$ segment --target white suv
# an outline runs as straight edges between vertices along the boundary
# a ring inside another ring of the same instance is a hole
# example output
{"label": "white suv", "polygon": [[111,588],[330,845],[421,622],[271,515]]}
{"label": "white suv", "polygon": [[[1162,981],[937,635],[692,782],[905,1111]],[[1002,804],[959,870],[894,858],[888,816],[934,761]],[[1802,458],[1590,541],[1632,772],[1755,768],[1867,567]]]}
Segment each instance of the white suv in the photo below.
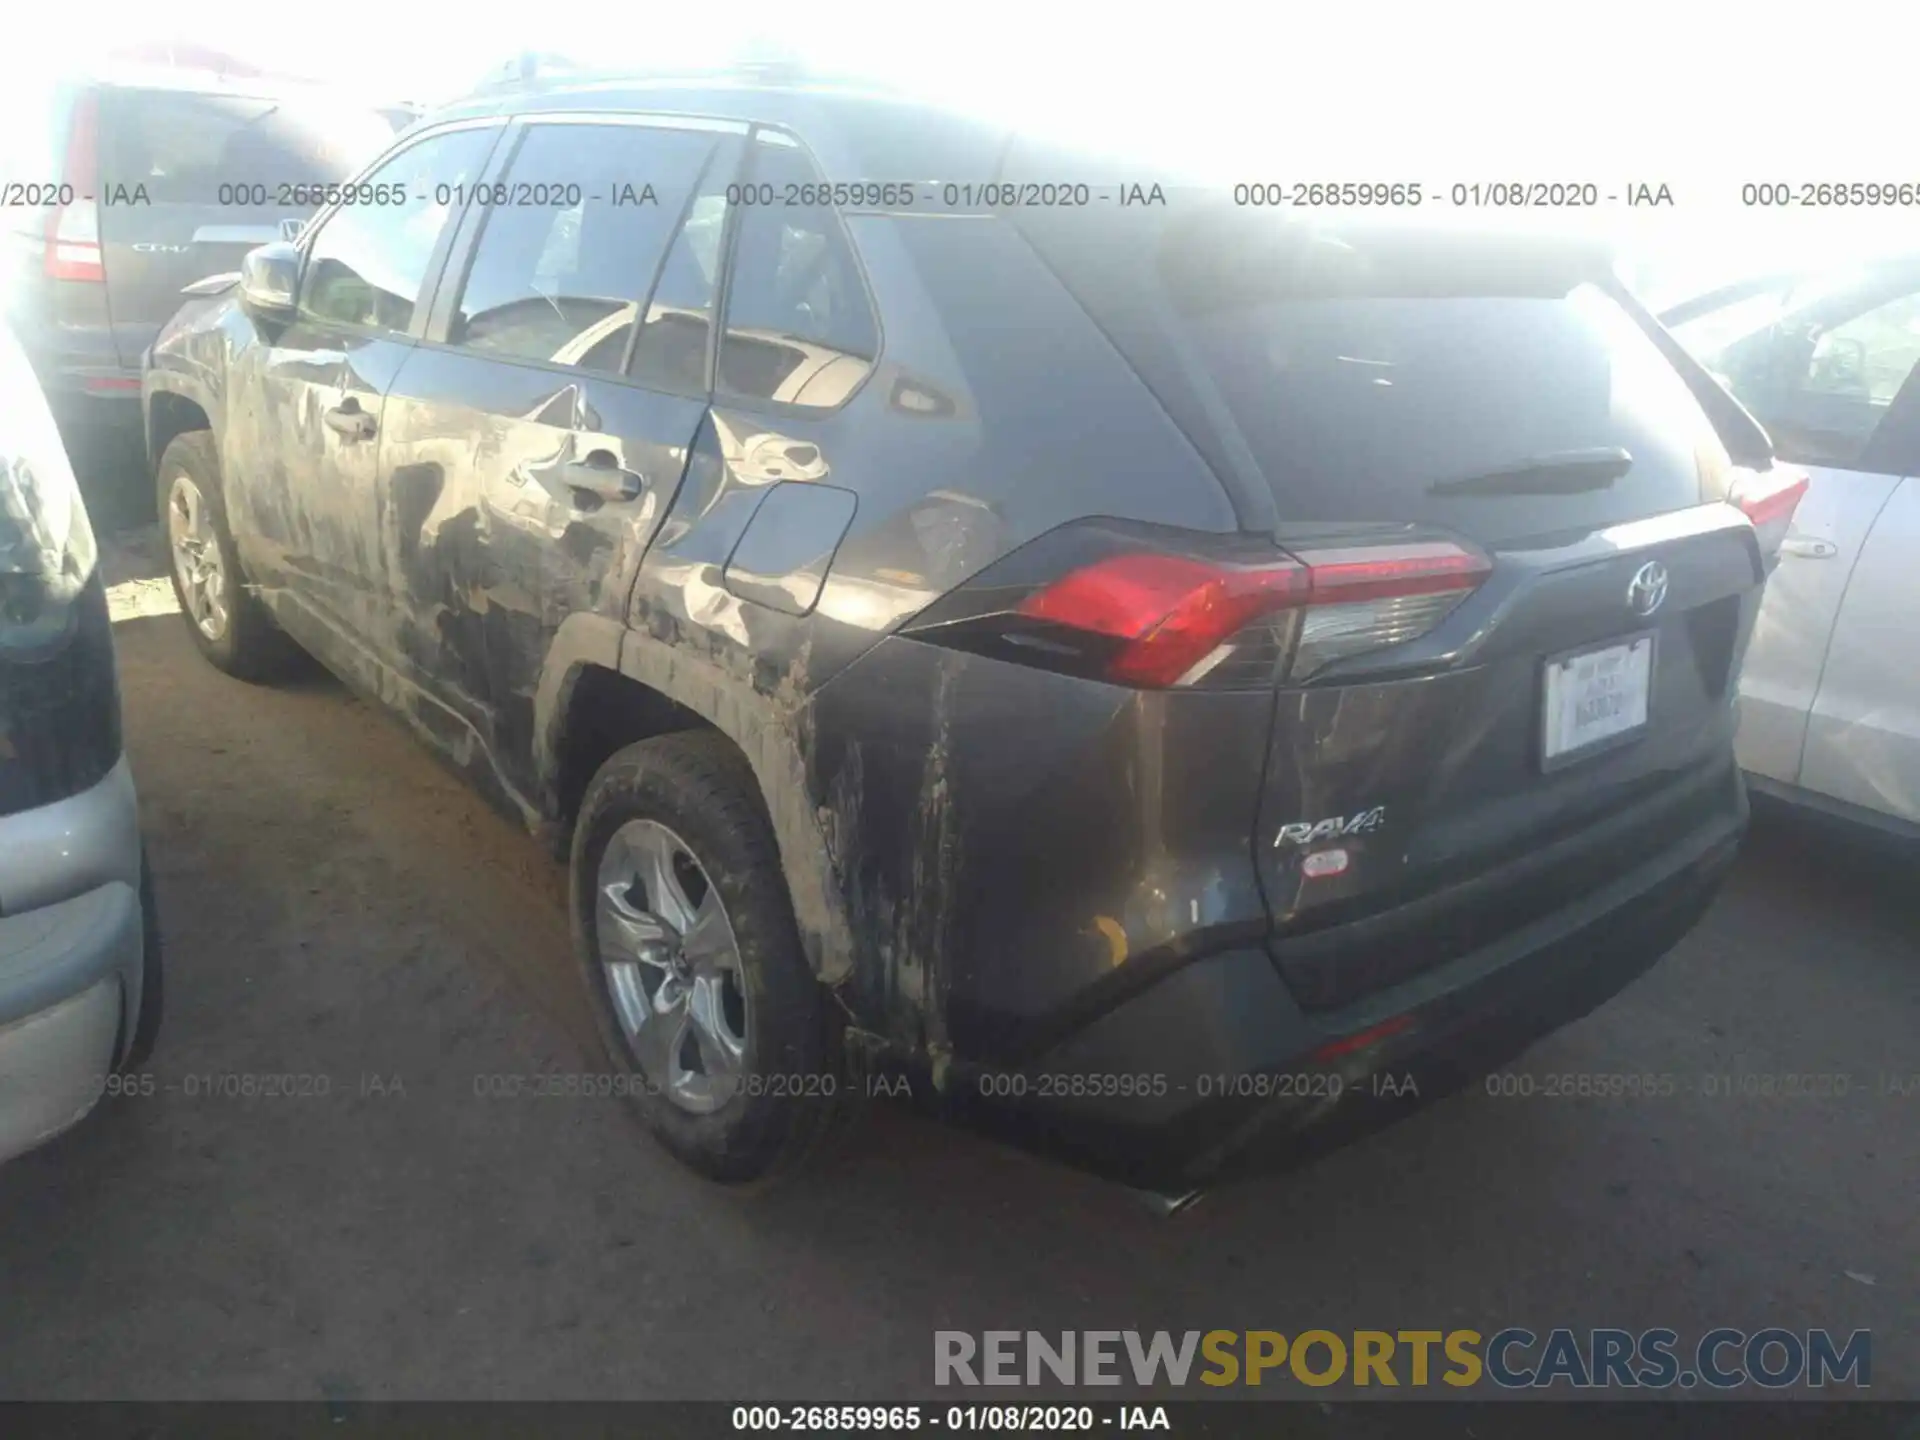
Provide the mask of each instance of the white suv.
{"label": "white suv", "polygon": [[61,1133],[88,1113],[112,1076],[142,1061],[151,1047],[160,1022],[160,960],[151,887],[140,839],[134,784],[122,750],[120,704],[110,624],[93,534],[59,433],[33,371],[12,335],[0,326],[0,1162]]}

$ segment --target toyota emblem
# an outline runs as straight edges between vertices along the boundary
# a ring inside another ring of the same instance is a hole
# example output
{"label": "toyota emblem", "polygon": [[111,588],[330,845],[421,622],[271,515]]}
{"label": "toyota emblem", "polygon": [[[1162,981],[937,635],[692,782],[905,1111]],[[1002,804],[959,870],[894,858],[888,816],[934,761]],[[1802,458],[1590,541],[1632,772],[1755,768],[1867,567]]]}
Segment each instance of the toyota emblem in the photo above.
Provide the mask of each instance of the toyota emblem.
{"label": "toyota emblem", "polygon": [[1633,613],[1643,617],[1651,617],[1664,603],[1668,589],[1668,575],[1665,566],[1657,561],[1649,561],[1636,571],[1627,589],[1627,602]]}

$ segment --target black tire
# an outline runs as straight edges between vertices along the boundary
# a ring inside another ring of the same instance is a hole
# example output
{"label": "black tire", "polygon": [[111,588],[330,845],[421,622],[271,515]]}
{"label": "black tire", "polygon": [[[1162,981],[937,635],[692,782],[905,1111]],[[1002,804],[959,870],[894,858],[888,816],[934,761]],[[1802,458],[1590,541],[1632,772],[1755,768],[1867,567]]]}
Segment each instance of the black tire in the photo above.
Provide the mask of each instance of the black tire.
{"label": "black tire", "polygon": [[162,945],[151,865],[143,845],[142,849],[140,898],[143,927],[143,973],[141,1001],[128,1049],[117,1068],[120,1074],[136,1071],[150,1058],[161,1026],[164,1004]]}
{"label": "black tire", "polygon": [[[156,501],[162,541],[167,550],[170,578],[188,631],[202,654],[216,667],[237,678],[257,682],[280,678],[296,662],[298,651],[289,638],[280,631],[263,604],[247,587],[225,512],[219,463],[211,432],[193,431],[178,435],[165,449],[156,471]],[[170,539],[169,503],[175,477],[183,473],[192,480],[207,511],[221,558],[221,592],[228,620],[222,635],[210,638],[195,622]]]}
{"label": "black tire", "polygon": [[[636,1082],[625,1088],[649,1129],[671,1154],[701,1175],[722,1183],[743,1184],[791,1170],[818,1151],[852,1089],[830,998],[811,972],[800,944],[776,845],[751,769],[737,748],[716,732],[683,732],[629,745],[612,756],[595,775],[581,804],[570,857],[570,889],[574,948],[613,1071]],[[644,1080],[614,1007],[595,939],[596,885],[605,848],[620,827],[637,818],[657,821],[685,840],[723,902],[738,946],[749,1018],[742,1084],[717,1110],[692,1114]]]}

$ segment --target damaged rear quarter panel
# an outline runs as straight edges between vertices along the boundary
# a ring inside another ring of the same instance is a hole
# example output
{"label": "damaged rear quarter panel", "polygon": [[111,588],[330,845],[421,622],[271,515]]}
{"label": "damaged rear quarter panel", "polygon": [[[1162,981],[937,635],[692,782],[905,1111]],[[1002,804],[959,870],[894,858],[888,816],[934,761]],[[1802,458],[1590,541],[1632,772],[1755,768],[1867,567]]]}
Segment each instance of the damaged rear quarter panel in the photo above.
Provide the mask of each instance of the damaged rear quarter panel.
{"label": "damaged rear quarter panel", "polygon": [[[1191,937],[1261,908],[1251,872],[1252,786],[1211,817],[1183,807],[1171,787],[1194,778],[1183,763],[1125,780],[1138,755],[1163,756],[1183,734],[1154,702],[1129,692],[964,657],[892,635],[910,617],[1017,546],[1069,521],[1099,514],[1221,532],[1236,525],[1225,492],[1113,350],[1010,228],[996,221],[854,216],[847,221],[884,323],[884,350],[864,384],[836,411],[716,403],[635,587],[620,669],[710,719],[745,751],[761,784],[808,957],[860,1026],[903,1054],[942,1061],[1000,1045],[1021,1014],[1031,1039],[1068,1012],[1090,983],[1112,984],[1116,928],[1149,970]],[[812,482],[853,492],[858,506],[810,614],[795,615],[730,590],[725,569],[767,490]],[[1232,741],[1249,752],[1219,762],[1237,777],[1258,776],[1271,704],[1255,697]],[[1103,795],[1082,838],[1060,831],[1061,815],[1030,822],[1024,806],[1084,800]],[[1139,888],[1144,875],[1173,884],[1179,914],[1155,912]],[[1216,874],[1216,839],[1231,832],[1232,875]],[[1005,877],[1000,929],[981,919]],[[1168,845],[1209,856],[1194,876]],[[1043,875],[1065,863],[1074,877],[1058,892]],[[1011,985],[1005,1004],[974,999],[992,985]],[[1196,807],[1217,798],[1205,782],[1188,785]]]}

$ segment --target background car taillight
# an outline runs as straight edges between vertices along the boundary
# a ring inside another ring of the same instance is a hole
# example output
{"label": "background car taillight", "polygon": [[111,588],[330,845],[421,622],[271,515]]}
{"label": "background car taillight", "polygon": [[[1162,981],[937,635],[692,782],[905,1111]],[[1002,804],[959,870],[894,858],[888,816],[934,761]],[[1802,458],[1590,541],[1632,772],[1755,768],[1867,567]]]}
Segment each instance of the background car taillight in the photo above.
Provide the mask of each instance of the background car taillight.
{"label": "background car taillight", "polygon": [[1224,542],[1216,555],[1199,536],[1175,538],[1104,525],[1072,526],[1025,547],[923,613],[905,632],[917,638],[1021,663],[1142,688],[1261,688],[1282,680],[1303,680],[1335,661],[1414,639],[1427,632],[1480,584],[1491,568],[1485,556],[1451,539],[1400,533],[1250,551],[1239,542]]}
{"label": "background car taillight", "polygon": [[105,274],[98,227],[98,95],[89,91],[77,96],[72,112],[62,182],[71,189],[72,201],[50,208],[46,218],[44,273],[52,279],[105,283]]}
{"label": "background car taillight", "polygon": [[1770,559],[1777,554],[1789,530],[1794,513],[1809,487],[1810,479],[1805,471],[1793,466],[1776,463],[1767,470],[1736,469],[1733,473],[1728,498],[1746,514],[1755,527],[1763,555]]}

